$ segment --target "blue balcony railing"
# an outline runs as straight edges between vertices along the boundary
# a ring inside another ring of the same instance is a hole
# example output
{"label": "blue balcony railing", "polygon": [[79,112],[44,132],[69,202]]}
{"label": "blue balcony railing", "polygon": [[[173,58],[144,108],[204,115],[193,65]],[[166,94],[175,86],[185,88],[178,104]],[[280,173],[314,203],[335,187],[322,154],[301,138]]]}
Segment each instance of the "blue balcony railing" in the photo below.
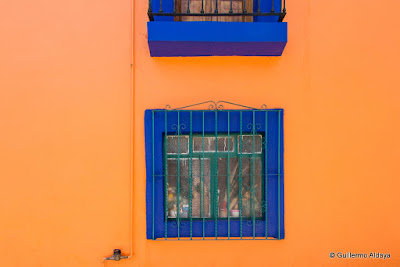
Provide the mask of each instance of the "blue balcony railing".
{"label": "blue balcony railing", "polygon": [[214,21],[237,22],[282,22],[286,14],[286,0],[149,0],[149,5],[148,14],[150,21]]}

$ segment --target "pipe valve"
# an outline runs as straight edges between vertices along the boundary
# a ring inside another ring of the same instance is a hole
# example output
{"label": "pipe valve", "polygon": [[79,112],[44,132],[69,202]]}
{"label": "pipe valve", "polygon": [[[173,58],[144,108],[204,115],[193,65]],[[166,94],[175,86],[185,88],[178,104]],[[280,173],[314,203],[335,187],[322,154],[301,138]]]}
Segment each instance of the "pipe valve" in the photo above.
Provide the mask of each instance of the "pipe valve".
{"label": "pipe valve", "polygon": [[118,261],[122,259],[126,259],[130,257],[121,255],[121,250],[119,249],[114,249],[113,251],[113,255],[110,257],[105,258],[104,261],[107,260],[111,260]]}

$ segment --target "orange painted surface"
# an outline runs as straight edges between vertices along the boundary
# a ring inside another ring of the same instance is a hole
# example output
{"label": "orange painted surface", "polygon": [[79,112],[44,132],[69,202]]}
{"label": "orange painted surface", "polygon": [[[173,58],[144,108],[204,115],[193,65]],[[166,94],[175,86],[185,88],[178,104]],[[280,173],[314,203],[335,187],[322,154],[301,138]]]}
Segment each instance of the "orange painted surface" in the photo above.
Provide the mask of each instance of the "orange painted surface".
{"label": "orange painted surface", "polygon": [[[248,57],[170,58],[150,58],[146,39],[147,1],[135,2],[133,31],[130,1],[77,0],[65,1],[22,1],[2,2],[0,21],[0,175],[0,266],[102,266],[101,259],[119,247],[128,255],[133,250],[133,259],[117,262],[107,262],[106,266],[281,266],[377,265],[400,266],[399,192],[400,180],[400,100],[398,71],[400,36],[397,32],[400,27],[399,2],[393,0],[383,1],[287,1],[289,42],[281,58]],[[144,110],[148,108],[176,107],[207,100],[225,100],[258,107],[262,104],[285,109],[285,188],[286,240],[271,242],[233,241],[159,242],[145,239],[145,211]],[[339,252],[367,253],[371,252],[392,253],[389,260],[358,259],[344,260],[328,258],[331,251]],[[134,80],[132,84],[132,33],[135,38],[134,59]],[[133,167],[133,194],[131,198],[131,167]],[[133,200],[133,224],[131,224],[131,199]],[[376,12],[378,8],[395,12]]]}

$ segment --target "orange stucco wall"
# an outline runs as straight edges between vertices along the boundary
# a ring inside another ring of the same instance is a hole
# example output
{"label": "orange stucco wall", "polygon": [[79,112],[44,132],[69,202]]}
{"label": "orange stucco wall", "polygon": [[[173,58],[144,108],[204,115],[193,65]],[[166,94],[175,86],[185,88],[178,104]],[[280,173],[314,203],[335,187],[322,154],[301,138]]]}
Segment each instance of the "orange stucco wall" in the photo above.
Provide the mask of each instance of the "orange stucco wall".
{"label": "orange stucco wall", "polygon": [[[109,255],[114,248],[120,248],[128,255],[133,250],[133,257],[127,261],[105,262],[107,266],[315,266],[364,264],[371,267],[377,264],[400,266],[399,190],[400,159],[400,77],[398,70],[400,39],[400,17],[395,13],[400,7],[399,1],[372,1],[287,1],[289,41],[282,57],[150,58],[146,39],[147,1],[136,1],[133,13],[131,1],[75,0],[67,1],[23,0],[2,2],[0,21],[0,215],[0,266],[102,266],[102,258]],[[144,109],[161,108],[168,104],[175,107],[207,100],[225,100],[258,107],[262,104],[285,109],[285,189],[286,239],[272,242],[232,241],[159,242],[145,239],[145,214]],[[389,260],[355,259],[349,260],[329,259],[329,252],[392,253]],[[133,218],[131,222],[131,199]]]}

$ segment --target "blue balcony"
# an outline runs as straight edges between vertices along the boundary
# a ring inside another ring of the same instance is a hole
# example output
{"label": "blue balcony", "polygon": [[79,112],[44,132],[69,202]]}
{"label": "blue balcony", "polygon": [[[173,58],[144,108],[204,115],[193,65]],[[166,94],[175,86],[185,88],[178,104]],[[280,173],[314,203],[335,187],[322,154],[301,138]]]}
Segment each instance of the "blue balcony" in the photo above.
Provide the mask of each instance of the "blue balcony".
{"label": "blue balcony", "polygon": [[203,56],[281,56],[287,42],[287,22],[282,22],[286,14],[285,1],[262,0],[150,0],[148,14],[150,20],[148,24],[148,39],[151,57]]}

